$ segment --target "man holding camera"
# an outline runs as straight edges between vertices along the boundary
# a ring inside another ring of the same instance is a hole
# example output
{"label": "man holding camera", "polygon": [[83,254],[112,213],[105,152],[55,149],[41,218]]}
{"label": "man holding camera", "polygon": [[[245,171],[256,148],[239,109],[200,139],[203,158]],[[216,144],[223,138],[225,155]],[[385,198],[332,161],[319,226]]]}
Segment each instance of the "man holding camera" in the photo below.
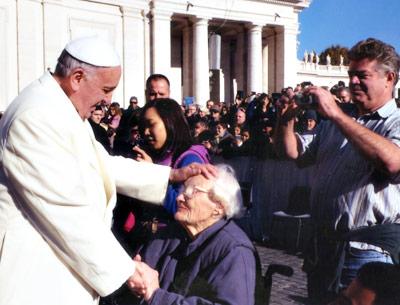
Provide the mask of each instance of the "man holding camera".
{"label": "man holding camera", "polygon": [[305,267],[308,277],[308,288],[310,297],[318,301],[325,300],[349,284],[361,266],[370,261],[392,262],[393,253],[387,245],[391,244],[395,248],[399,243],[398,225],[393,225],[400,222],[400,147],[400,111],[397,107],[392,93],[398,80],[400,59],[394,48],[381,41],[370,38],[356,44],[349,52],[349,85],[355,106],[351,116],[344,113],[335,101],[329,91],[313,86],[306,89],[304,94],[311,96],[317,111],[327,119],[319,126],[316,138],[308,144],[294,132],[294,118],[300,108],[294,103],[283,109],[278,122],[275,143],[277,152],[300,162],[314,162],[316,171],[312,183],[312,216],[314,228],[313,242],[306,256]]}

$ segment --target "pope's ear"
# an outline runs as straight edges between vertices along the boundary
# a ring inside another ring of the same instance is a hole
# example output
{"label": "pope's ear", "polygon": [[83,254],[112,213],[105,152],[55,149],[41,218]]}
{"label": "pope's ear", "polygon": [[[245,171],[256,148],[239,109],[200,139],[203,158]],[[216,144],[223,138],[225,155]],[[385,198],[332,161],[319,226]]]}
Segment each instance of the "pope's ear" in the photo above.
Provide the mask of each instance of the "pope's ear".
{"label": "pope's ear", "polygon": [[74,69],[70,75],[69,81],[70,79],[70,85],[73,91],[78,91],[80,87],[85,76],[85,73],[83,69],[81,68],[78,68]]}

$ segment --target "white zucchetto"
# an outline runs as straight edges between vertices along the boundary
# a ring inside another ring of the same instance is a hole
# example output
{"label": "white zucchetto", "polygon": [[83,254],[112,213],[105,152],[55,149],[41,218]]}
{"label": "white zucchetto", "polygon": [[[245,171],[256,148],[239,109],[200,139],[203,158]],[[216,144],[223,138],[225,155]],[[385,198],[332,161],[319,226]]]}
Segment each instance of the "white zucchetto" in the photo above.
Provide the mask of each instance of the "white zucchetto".
{"label": "white zucchetto", "polygon": [[82,37],[72,40],[65,46],[65,50],[72,56],[78,60],[98,67],[115,67],[121,65],[119,56],[115,49],[111,44],[97,36],[90,36],[86,37]]}

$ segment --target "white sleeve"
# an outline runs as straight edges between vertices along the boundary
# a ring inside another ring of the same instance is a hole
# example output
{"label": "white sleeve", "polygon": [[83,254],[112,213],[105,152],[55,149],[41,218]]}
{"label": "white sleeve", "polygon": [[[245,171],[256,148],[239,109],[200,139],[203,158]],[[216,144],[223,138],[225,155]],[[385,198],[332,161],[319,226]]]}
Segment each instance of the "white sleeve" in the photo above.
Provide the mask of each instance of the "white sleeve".
{"label": "white sleeve", "polygon": [[77,273],[86,283],[103,296],[107,295],[119,288],[135,270],[135,264],[115,239],[109,227],[105,224],[103,216],[106,202],[96,202],[99,197],[94,186],[99,184],[99,181],[87,165],[85,156],[81,156],[75,151],[72,134],[74,126],[65,126],[65,120],[61,123],[53,113],[44,115],[44,111],[30,111],[21,115],[12,123],[3,153],[3,166],[12,192],[19,203],[23,212],[63,262]]}

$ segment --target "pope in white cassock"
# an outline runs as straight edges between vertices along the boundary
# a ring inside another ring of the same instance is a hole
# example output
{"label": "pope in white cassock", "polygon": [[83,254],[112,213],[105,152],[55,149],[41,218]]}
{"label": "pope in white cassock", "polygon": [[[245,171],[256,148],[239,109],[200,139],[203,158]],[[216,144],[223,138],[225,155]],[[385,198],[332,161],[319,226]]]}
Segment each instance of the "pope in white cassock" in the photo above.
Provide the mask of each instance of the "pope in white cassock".
{"label": "pope in white cassock", "polygon": [[0,305],[76,305],[97,304],[99,296],[107,296],[126,282],[130,288],[140,287],[140,273],[146,271],[140,262],[134,262],[125,252],[113,236],[110,229],[112,213],[116,199],[116,192],[150,202],[162,204],[169,181],[182,181],[189,176],[201,172],[209,176],[213,168],[192,165],[181,170],[172,170],[167,167],[110,156],[95,139],[90,125],[86,120],[99,102],[110,102],[112,93],[117,86],[121,73],[119,57],[112,46],[94,36],[74,40],[67,44],[60,56],[54,74],[47,72],[23,90],[7,109],[0,123],[1,140],[0,147]]}

